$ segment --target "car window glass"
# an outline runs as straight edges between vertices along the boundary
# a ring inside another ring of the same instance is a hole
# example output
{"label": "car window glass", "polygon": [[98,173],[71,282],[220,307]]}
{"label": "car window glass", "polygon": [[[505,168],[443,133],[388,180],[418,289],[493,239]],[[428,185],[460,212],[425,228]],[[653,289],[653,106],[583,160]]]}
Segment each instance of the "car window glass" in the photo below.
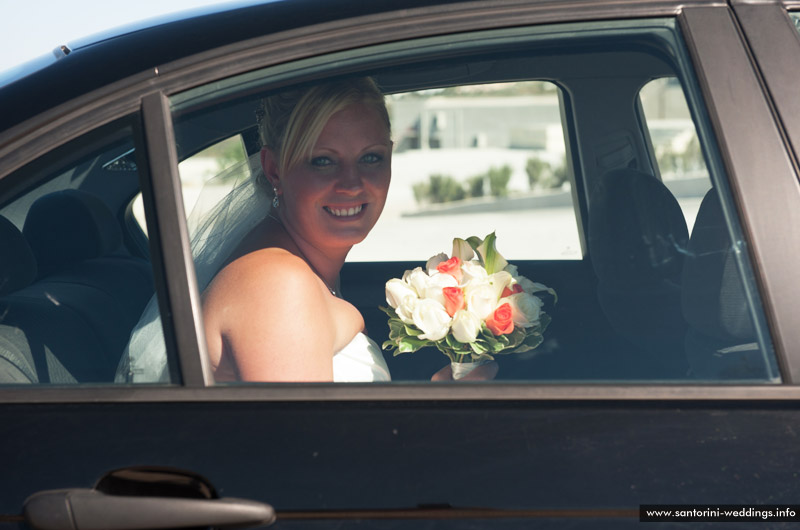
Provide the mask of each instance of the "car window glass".
{"label": "car window glass", "polygon": [[530,81],[452,87],[390,94],[388,101],[395,141],[390,194],[380,220],[365,242],[354,247],[347,259],[353,261],[400,261],[413,259],[422,251],[434,254],[440,251],[441,242],[450,239],[453,226],[459,226],[463,233],[478,233],[491,225],[501,239],[518,242],[507,251],[509,259],[580,259],[582,255],[566,160],[558,86],[549,82]]}
{"label": "car window glass", "polygon": [[143,235],[128,208],[131,197],[139,190],[140,164],[132,138],[131,128],[125,125],[112,125],[91,133],[60,148],[9,177],[23,183],[13,197],[5,197],[0,210],[0,238],[3,246],[0,288],[0,384],[51,384],[114,383],[133,328],[154,294],[153,276]]}
{"label": "car window glass", "polygon": [[658,172],[663,182],[676,198],[684,214],[690,234],[702,199],[712,186],[700,146],[700,142],[679,80],[675,77],[668,77],[654,80],[646,84],[640,92],[640,101]]}
{"label": "car window glass", "polygon": [[[191,212],[201,197],[201,192],[206,181],[234,165],[244,160],[245,154],[240,135],[236,135],[218,142],[183,160],[179,164],[179,173],[181,178],[184,206],[187,212]],[[133,205],[134,215],[142,230],[147,233],[142,195],[138,194],[134,200]],[[214,200],[213,192],[202,198],[208,201]]]}
{"label": "car window glass", "polygon": [[[341,270],[341,293],[363,315],[367,332],[381,346],[393,381],[424,381],[449,361],[436,348],[411,309],[405,317],[385,286],[392,278],[406,283],[419,301],[430,296],[410,279],[410,273],[437,253],[453,254],[453,238],[495,238],[498,251],[513,264],[509,271],[533,281],[525,292],[538,300],[506,331],[482,322],[480,341],[439,344],[448,353],[459,347],[459,360],[494,356],[501,368],[494,382],[515,381],[779,382],[780,378],[753,277],[725,175],[687,52],[671,19],[546,26],[445,37],[336,55],[254,72],[174,95],[171,100],[178,153],[208,144],[199,133],[218,138],[241,133],[248,159],[225,184],[228,191],[260,173],[257,118],[262,97],[342,75],[370,75],[385,92],[393,123],[393,180],[386,206],[389,233],[377,227]],[[512,355],[503,350],[515,328],[529,334]],[[216,274],[197,265],[201,292]],[[454,337],[454,313],[445,324],[445,339]]]}

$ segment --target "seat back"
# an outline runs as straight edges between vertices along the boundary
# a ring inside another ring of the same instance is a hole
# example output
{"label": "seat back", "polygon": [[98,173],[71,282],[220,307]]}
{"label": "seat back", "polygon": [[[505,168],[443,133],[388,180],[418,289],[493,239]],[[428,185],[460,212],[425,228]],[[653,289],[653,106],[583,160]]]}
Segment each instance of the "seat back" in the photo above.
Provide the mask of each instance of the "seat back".
{"label": "seat back", "polygon": [[683,346],[686,325],[681,312],[681,278],[685,250],[689,239],[686,222],[677,200],[661,181],[649,174],[625,168],[610,171],[602,177],[590,203],[588,237],[590,258],[598,280],[598,299],[609,323],[616,332],[642,351],[653,371],[653,376],[685,377],[687,366]]}
{"label": "seat back", "polygon": [[702,200],[689,244],[682,277],[684,287],[682,297],[682,309],[689,326],[686,336],[686,348],[693,376],[704,379],[742,379],[766,377],[766,367],[763,355],[757,344],[757,336],[743,282],[736,260],[734,248],[717,192],[713,187]]}

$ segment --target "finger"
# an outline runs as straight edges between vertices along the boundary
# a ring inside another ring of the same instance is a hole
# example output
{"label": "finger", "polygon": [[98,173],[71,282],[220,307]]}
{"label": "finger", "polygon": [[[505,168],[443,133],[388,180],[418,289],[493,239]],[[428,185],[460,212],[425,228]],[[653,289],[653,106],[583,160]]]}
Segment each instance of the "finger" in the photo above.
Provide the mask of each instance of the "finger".
{"label": "finger", "polygon": [[452,370],[450,365],[448,364],[434,374],[431,378],[432,381],[448,381],[452,380]]}
{"label": "finger", "polygon": [[494,379],[499,369],[498,362],[492,361],[489,363],[479,366],[466,375],[460,380],[490,380]]}

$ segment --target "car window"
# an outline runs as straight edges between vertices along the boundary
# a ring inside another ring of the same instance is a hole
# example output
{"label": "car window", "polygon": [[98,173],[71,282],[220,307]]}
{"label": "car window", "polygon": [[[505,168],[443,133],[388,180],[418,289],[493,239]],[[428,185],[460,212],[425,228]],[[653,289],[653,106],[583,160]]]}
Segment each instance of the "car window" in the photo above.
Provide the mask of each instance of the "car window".
{"label": "car window", "polygon": [[[514,271],[543,286],[536,294],[550,322],[533,350],[497,357],[501,367],[496,381],[780,381],[747,255],[739,251],[744,242],[697,86],[673,20],[573,25],[466,35],[384,47],[250,73],[176,95],[171,99],[178,149],[189,144],[201,124],[241,135],[254,173],[259,172],[256,120],[260,99],[300,83],[322,82],[339,72],[326,65],[345,65],[352,75],[369,75],[384,89],[393,122],[393,180],[384,216],[362,246],[356,245],[342,273],[343,296],[363,314],[369,333],[381,344],[394,381],[425,380],[447,359],[431,347],[400,354],[384,308],[391,303],[385,283],[401,278],[439,252],[450,254],[453,238],[496,236],[497,250],[515,266]],[[426,56],[414,57],[415,46],[426,50]],[[225,183],[229,191],[242,180]],[[203,290],[213,273],[199,285]]]}
{"label": "car window", "polygon": [[[239,162],[244,161],[245,155],[241,137],[237,135],[218,142],[183,160],[179,164],[179,173],[181,179],[184,205],[187,212],[191,212],[201,199],[201,192],[206,181]],[[147,230],[142,194],[138,193],[132,204],[134,216],[142,231],[146,234]],[[214,200],[213,194],[202,197],[206,201]]]}
{"label": "car window", "polygon": [[395,146],[392,162],[392,186],[381,218],[365,242],[354,247],[348,257],[352,261],[400,261],[418,259],[419,252],[438,253],[442,242],[451,237],[452,226],[460,226],[463,233],[479,233],[489,225],[503,238],[527,244],[516,244],[507,251],[508,258],[545,260],[581,259],[582,254],[569,177],[567,171],[559,88],[551,82],[525,81],[449,87],[397,93],[388,96]]}
{"label": "car window", "polygon": [[131,334],[146,305],[154,298],[154,283],[146,242],[128,207],[132,196],[138,192],[141,160],[136,151],[130,123],[117,123],[97,130],[60,148],[10,176],[10,181],[20,183],[3,197],[0,209],[0,239],[3,245],[0,290],[0,384],[51,384],[112,383],[116,377]]}
{"label": "car window", "polygon": [[666,186],[677,199],[686,220],[688,230],[691,234],[701,201],[712,185],[700,145],[700,141],[679,80],[675,76],[653,80],[647,83],[640,92],[640,101],[658,173]]}

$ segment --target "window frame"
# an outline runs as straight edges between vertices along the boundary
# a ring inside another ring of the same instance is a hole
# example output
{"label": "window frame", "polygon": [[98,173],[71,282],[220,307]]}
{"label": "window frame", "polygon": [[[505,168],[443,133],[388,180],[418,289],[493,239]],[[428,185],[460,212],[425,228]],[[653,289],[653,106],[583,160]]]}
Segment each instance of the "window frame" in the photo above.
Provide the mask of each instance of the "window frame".
{"label": "window frame", "polygon": [[[321,400],[356,401],[547,400],[554,399],[577,400],[779,400],[800,398],[800,390],[790,386],[800,375],[800,332],[791,329],[786,297],[779,296],[780,281],[764,281],[765,274],[775,270],[775,249],[748,248],[756,270],[784,381],[779,385],[580,384],[479,383],[455,385],[407,384],[294,384],[203,387],[209,382],[198,308],[199,295],[193,276],[176,156],[171,138],[171,121],[168,110],[167,95],[245,71],[341,49],[439,34],[572,20],[575,10],[544,3],[527,6],[500,4],[476,8],[444,25],[441,16],[449,11],[448,6],[418,9],[411,14],[416,23],[398,25],[390,14],[365,16],[353,21],[334,22],[273,35],[184,58],[136,76],[118,86],[103,88],[34,118],[20,127],[32,131],[29,137],[0,143],[0,156],[15,152],[6,169],[10,172],[42,153],[112,120],[141,110],[150,177],[155,188],[152,199],[158,225],[160,256],[153,255],[162,292],[166,283],[169,306],[193,308],[172,316],[184,386],[95,386],[0,388],[0,403],[111,401],[314,401]],[[708,57],[746,80],[746,93],[762,105],[764,98],[746,57],[747,53],[726,6],[703,7],[703,2],[649,4],[636,2],[623,6],[584,6],[580,20],[599,20],[669,16],[676,16],[693,60],[726,169],[747,235],[764,237],[763,204],[743,200],[747,177],[736,170],[736,148],[747,144],[742,137],[726,133],[730,122],[720,115],[732,106],[731,96],[722,99],[712,87],[719,86],[724,76]],[[724,47],[703,37],[705,23],[714,23],[720,31]],[[797,179],[791,166],[775,163],[771,182],[790,175]],[[760,129],[777,134],[777,125],[764,114],[754,117]],[[778,279],[787,278],[778,268]]]}

